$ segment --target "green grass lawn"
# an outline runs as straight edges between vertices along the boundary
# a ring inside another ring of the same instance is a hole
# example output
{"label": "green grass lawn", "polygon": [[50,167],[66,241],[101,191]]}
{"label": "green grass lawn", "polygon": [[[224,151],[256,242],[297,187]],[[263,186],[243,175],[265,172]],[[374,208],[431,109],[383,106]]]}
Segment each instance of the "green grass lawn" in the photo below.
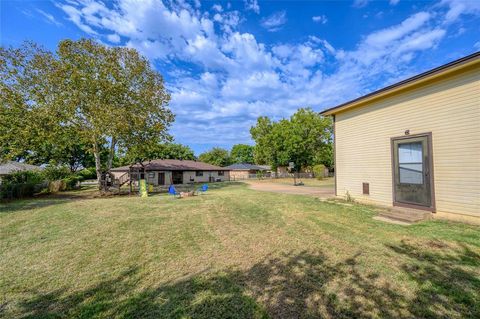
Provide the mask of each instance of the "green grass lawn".
{"label": "green grass lawn", "polygon": [[0,205],[0,317],[11,318],[338,318],[365,317],[404,318],[422,317],[439,318],[480,318],[480,227],[441,221],[430,221],[406,227],[373,220],[374,211],[366,206],[324,202],[309,196],[288,195],[251,191],[244,184],[226,183],[203,196],[175,200],[163,194],[147,198],[131,197],[91,198],[89,191],[67,194],[68,198],[57,197],[19,201]]}

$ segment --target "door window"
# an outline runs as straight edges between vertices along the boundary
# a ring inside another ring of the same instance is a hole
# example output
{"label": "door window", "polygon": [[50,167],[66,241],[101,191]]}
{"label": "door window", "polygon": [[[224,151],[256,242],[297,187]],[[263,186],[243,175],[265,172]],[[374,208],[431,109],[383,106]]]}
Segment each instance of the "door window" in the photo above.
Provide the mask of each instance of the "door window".
{"label": "door window", "polygon": [[400,183],[405,184],[423,184],[423,151],[422,142],[413,142],[411,143],[404,143],[398,144],[398,155],[399,175],[399,179]]}

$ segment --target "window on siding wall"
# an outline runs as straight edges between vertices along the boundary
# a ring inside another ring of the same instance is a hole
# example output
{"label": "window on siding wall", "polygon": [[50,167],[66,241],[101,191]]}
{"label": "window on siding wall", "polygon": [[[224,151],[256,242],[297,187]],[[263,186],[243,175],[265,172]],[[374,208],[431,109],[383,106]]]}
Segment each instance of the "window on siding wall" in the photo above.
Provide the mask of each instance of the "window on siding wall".
{"label": "window on siding wall", "polygon": [[224,176],[224,171],[218,171],[218,176]]}
{"label": "window on siding wall", "polygon": [[154,172],[150,172],[149,174],[148,172],[148,178],[151,179],[155,178],[155,173]]}
{"label": "window on siding wall", "polygon": [[196,176],[198,177],[199,176],[203,176],[203,171],[196,171]]}

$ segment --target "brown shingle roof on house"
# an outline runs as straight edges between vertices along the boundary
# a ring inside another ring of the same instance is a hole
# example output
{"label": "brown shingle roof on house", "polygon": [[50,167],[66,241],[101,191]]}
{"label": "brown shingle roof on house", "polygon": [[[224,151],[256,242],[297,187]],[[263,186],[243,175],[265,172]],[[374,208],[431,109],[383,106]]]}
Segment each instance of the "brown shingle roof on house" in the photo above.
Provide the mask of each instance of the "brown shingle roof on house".
{"label": "brown shingle roof on house", "polygon": [[[148,161],[142,162],[146,170],[154,170],[177,171],[224,171],[229,169],[213,165],[207,163],[190,160],[186,160],[166,159],[165,160],[159,159]],[[110,171],[128,171],[130,166],[123,166],[121,167],[114,168]],[[137,164],[132,167],[141,167]]]}

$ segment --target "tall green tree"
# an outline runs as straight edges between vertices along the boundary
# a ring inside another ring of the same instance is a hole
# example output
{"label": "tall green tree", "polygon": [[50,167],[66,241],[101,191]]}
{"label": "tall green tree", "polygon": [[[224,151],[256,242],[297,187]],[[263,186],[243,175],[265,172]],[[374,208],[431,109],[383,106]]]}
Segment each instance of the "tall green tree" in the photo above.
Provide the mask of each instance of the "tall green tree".
{"label": "tall green tree", "polygon": [[67,128],[56,126],[52,115],[45,111],[49,101],[46,97],[50,91],[45,80],[49,73],[54,72],[54,55],[31,42],[27,42],[18,48],[8,48],[0,47],[0,156],[4,159],[26,159],[30,156],[37,154],[41,157],[46,157],[47,150],[69,133]]}
{"label": "tall green tree", "polygon": [[332,123],[330,117],[324,117],[308,108],[301,108],[290,118],[290,128],[289,133],[285,138],[286,149],[288,149],[290,160],[294,162],[297,168],[303,168],[315,165],[321,163],[327,165],[330,161],[330,156],[329,151],[332,145]]}
{"label": "tall green tree", "polygon": [[222,148],[216,147],[215,147],[210,150],[199,155],[198,159],[202,162],[208,163],[213,165],[222,166],[227,166],[231,164],[230,155],[228,151]]}
{"label": "tall green tree", "polygon": [[255,159],[260,163],[268,164],[275,168],[279,166],[286,166],[290,162],[294,162],[297,170],[321,163],[327,166],[331,167],[332,163],[332,124],[330,118],[324,117],[315,112],[309,108],[301,108],[288,119],[284,119],[277,122],[273,122],[269,119],[265,117],[258,118],[257,123],[250,131],[252,138],[256,142],[255,149]]}
{"label": "tall green tree", "polygon": [[[149,149],[153,145],[170,140],[167,130],[174,119],[172,112],[168,109],[169,95],[165,88],[163,79],[159,73],[152,69],[149,61],[133,49],[120,47],[107,47],[92,40],[82,39],[77,41],[67,40],[61,41],[55,54],[44,50],[33,44],[27,43],[19,48],[4,49],[0,50],[2,60],[0,66],[2,87],[0,119],[10,124],[2,131],[9,131],[12,140],[5,142],[5,137],[0,140],[3,155],[7,157],[35,147],[41,141],[54,141],[65,129],[75,132],[76,139],[88,146],[88,150],[93,153],[99,186],[102,168],[110,169],[114,160],[115,150],[119,147],[127,149],[132,147]],[[103,148],[108,148],[108,156],[106,162],[102,162],[101,153]]]}
{"label": "tall green tree", "polygon": [[232,164],[233,163],[246,163],[253,164],[254,162],[254,147],[250,145],[244,144],[235,144],[232,148],[230,154]]}
{"label": "tall green tree", "polygon": [[272,139],[272,131],[274,124],[268,117],[262,116],[257,119],[257,122],[255,126],[251,127],[250,131],[252,138],[256,143],[254,147],[254,159],[255,163],[260,164],[268,164],[273,165],[275,156],[275,147],[270,143]]}
{"label": "tall green tree", "polygon": [[258,117],[256,125],[252,127],[250,131],[252,138],[256,143],[254,151],[255,162],[259,164],[268,164],[275,170],[277,167],[288,164],[290,156],[285,146],[285,139],[290,127],[288,120],[282,120],[278,122],[272,122],[268,117]]}
{"label": "tall green tree", "polygon": [[151,145],[147,150],[143,147],[138,148],[134,146],[129,148],[121,158],[120,165],[127,165],[146,160],[159,159],[173,159],[194,160],[196,159],[193,150],[189,147],[185,145],[174,143],[163,143]]}

